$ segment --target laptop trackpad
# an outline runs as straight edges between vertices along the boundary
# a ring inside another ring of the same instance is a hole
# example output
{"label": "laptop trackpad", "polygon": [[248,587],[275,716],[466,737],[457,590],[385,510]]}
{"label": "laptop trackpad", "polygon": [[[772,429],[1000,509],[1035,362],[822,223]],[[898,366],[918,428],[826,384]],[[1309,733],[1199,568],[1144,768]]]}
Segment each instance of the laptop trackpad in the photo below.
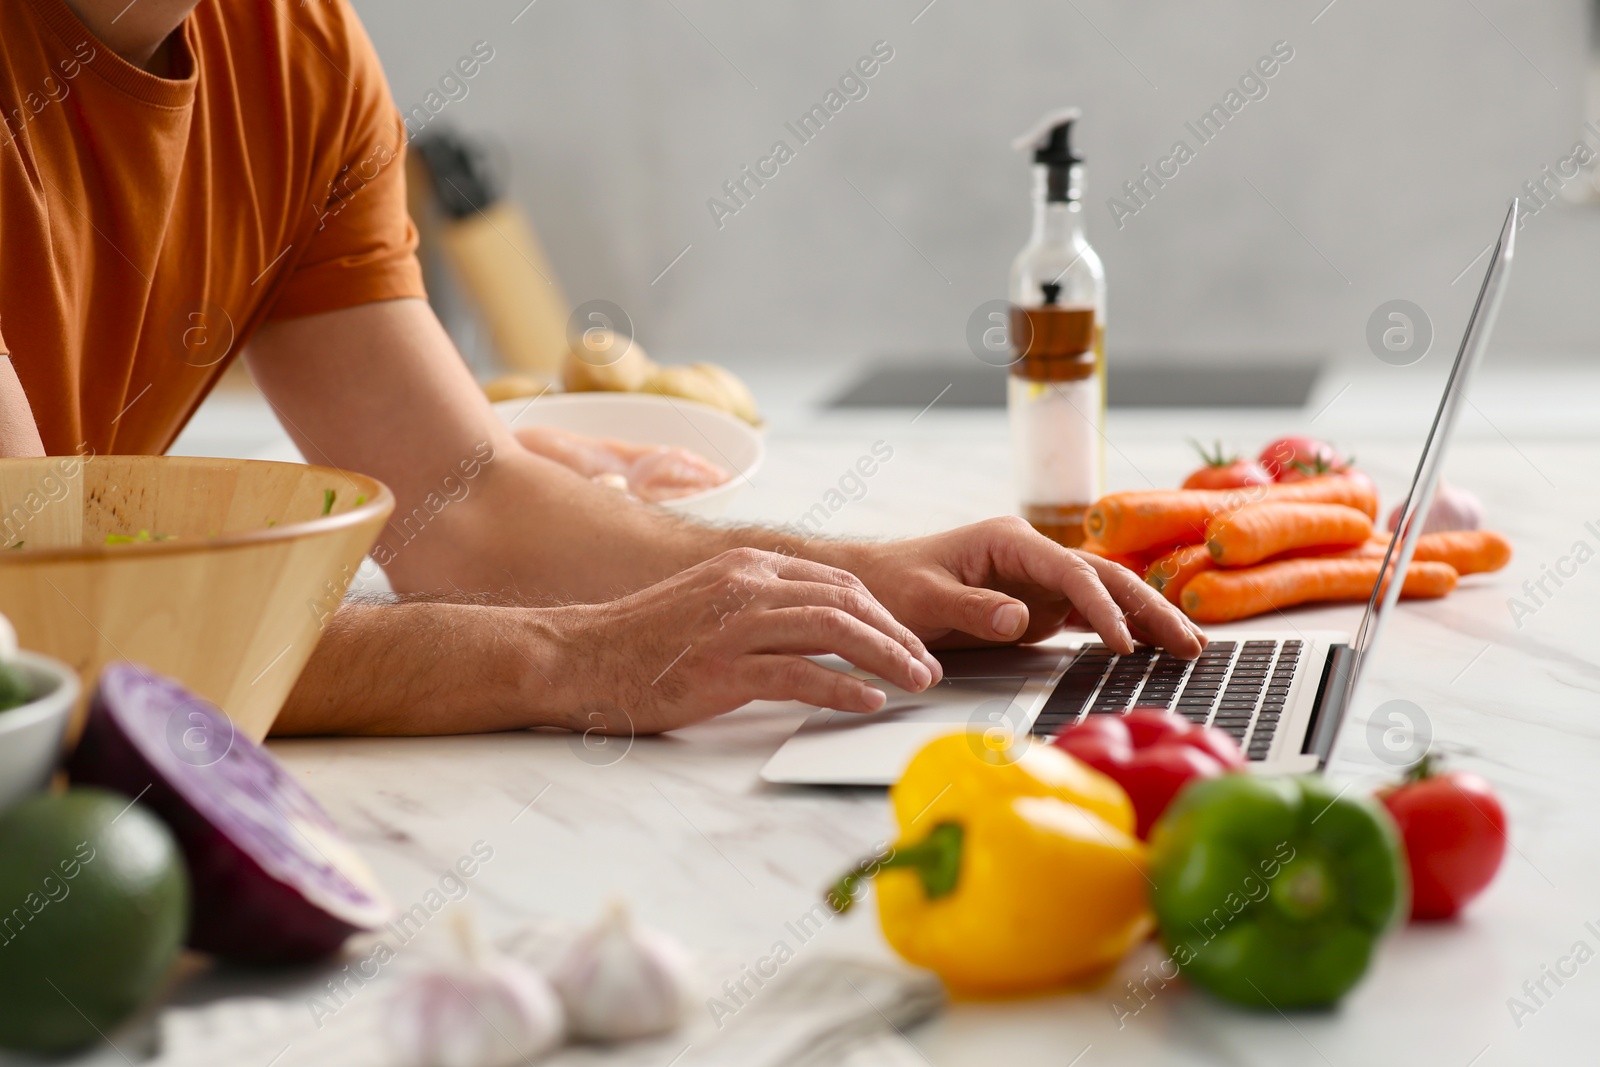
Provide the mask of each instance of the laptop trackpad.
{"label": "laptop trackpad", "polygon": [[771,759],[761,773],[766,781],[785,783],[888,785],[897,780],[911,756],[927,742],[965,727],[982,732],[999,727],[1012,737],[1027,733],[1024,718],[1034,700],[1018,700],[1025,687],[1036,692],[1040,682],[1021,676],[948,678],[921,694],[911,694],[877,678],[866,680],[887,693],[886,707],[868,714],[821,710],[814,713]]}
{"label": "laptop trackpad", "polygon": [[866,724],[908,723],[955,724],[969,723],[981,729],[1005,718],[1014,722],[1014,716],[1006,716],[1026,680],[1023,676],[1006,677],[946,678],[923,693],[911,694],[877,678],[866,678],[867,684],[883,690],[888,698],[884,707],[869,715],[825,710],[808,720],[802,731],[850,730]]}

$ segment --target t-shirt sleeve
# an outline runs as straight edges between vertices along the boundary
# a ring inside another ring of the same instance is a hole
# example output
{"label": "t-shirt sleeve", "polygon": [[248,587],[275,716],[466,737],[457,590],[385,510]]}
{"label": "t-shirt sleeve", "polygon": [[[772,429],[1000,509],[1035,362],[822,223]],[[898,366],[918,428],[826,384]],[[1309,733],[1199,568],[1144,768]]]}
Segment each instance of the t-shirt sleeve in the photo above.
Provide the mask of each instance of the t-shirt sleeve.
{"label": "t-shirt sleeve", "polygon": [[376,51],[352,12],[346,24],[349,45],[347,74],[334,84],[353,88],[348,105],[348,120],[342,124],[343,146],[334,149],[344,160],[330,187],[317,194],[321,206],[303,255],[298,256],[267,317],[285,319],[333,311],[372,302],[426,295],[416,251],[418,235],[407,210],[405,178],[406,129],[392,100]]}

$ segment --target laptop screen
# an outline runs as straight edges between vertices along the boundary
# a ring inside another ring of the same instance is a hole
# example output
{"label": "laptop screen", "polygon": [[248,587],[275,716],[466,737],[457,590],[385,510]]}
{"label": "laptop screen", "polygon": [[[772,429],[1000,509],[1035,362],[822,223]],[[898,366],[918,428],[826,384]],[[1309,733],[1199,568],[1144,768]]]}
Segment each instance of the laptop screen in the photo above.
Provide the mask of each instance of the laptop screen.
{"label": "laptop screen", "polygon": [[1417,470],[1398,517],[1396,533],[1385,555],[1383,573],[1394,575],[1393,580],[1375,586],[1354,643],[1354,657],[1345,685],[1343,708],[1347,715],[1368,653],[1376,644],[1386,619],[1391,616],[1439,482],[1443,457],[1472,375],[1484,352],[1497,314],[1513,249],[1519,203],[1513,199],[1499,236],[1422,451]]}

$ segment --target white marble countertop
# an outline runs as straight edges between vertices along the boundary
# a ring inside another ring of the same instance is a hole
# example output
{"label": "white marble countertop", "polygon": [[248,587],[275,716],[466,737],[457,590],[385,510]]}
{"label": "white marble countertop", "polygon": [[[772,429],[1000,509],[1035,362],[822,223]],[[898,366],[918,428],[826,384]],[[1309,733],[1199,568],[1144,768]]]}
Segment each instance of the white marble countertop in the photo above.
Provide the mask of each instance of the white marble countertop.
{"label": "white marble countertop", "polygon": [[[1600,565],[1584,566],[1517,628],[1506,601],[1581,540],[1600,549],[1600,422],[1583,406],[1543,420],[1538,409],[1572,383],[1562,372],[1514,404],[1499,390],[1478,401],[1494,414],[1466,428],[1447,473],[1485,498],[1490,524],[1511,536],[1518,555],[1503,573],[1470,579],[1448,600],[1406,606],[1388,633],[1336,755],[1333,773],[1366,788],[1393,772],[1369,750],[1363,718],[1381,700],[1401,696],[1423,707],[1435,739],[1494,781],[1510,813],[1513,847],[1495,884],[1456,924],[1405,929],[1385,947],[1368,977],[1336,1010],[1288,1017],[1235,1011],[1175,982],[1118,1025],[1123,982],[1159,958],[1151,946],[1130,957],[1111,981],[1086,991],[1004,1003],[962,1003],[904,1036],[929,1064],[1264,1064],[1300,1063],[1489,1065],[1587,1060],[1600,1016],[1600,965],[1582,968],[1535,1006],[1523,989],[1582,941],[1599,950],[1600,862],[1600,654],[1595,647]],[[590,752],[569,735],[541,732],[437,739],[290,741],[271,748],[333,812],[402,907],[419,899],[476,840],[496,850],[469,890],[483,923],[498,930],[531,915],[586,919],[611,895],[626,895],[643,917],[713,958],[753,962],[781,938],[799,951],[889,956],[870,907],[831,922],[802,946],[788,930],[835,874],[893,831],[882,791],[767,787],[756,772],[806,714],[802,707],[755,706],[688,730]],[[876,536],[918,533],[1011,510],[1003,417],[933,411],[912,423],[910,411],[774,419],[768,464],[735,506],[735,518],[779,522],[803,513],[876,439],[891,442],[895,455],[824,532]],[[1182,435],[1225,436],[1253,446],[1278,433],[1305,430],[1315,407],[1298,416],[1116,415],[1110,476],[1117,487],[1175,483],[1191,462]],[[1388,504],[1408,479],[1429,407],[1425,385],[1383,410],[1345,395],[1311,429],[1331,433],[1376,476]],[[175,996],[187,1004],[243,989],[301,996],[321,980],[316,973],[267,978],[210,973],[185,982]],[[1354,607],[1292,613],[1294,626],[1354,628]],[[1515,996],[1536,1009],[1517,1023],[1507,1004]]]}

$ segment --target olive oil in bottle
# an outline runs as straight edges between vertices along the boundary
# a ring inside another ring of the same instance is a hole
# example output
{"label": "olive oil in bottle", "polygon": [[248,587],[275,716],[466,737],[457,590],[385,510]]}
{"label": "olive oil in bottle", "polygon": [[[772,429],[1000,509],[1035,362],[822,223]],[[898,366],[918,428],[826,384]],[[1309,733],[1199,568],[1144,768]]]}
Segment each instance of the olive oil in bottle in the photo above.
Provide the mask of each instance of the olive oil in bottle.
{"label": "olive oil in bottle", "polygon": [[1105,408],[1104,340],[1105,284],[1101,261],[1085,239],[1081,201],[1082,159],[1071,150],[1071,128],[1080,115],[1076,108],[1048,114],[1033,132],[1018,140],[1017,147],[1032,150],[1034,165],[1034,218],[1031,239],[1013,263],[1010,285],[1011,314],[1010,337],[1015,362],[1010,367],[1008,402],[1014,465],[1023,516],[1040,532],[1069,547],[1082,544],[1084,512],[1103,492]]}

